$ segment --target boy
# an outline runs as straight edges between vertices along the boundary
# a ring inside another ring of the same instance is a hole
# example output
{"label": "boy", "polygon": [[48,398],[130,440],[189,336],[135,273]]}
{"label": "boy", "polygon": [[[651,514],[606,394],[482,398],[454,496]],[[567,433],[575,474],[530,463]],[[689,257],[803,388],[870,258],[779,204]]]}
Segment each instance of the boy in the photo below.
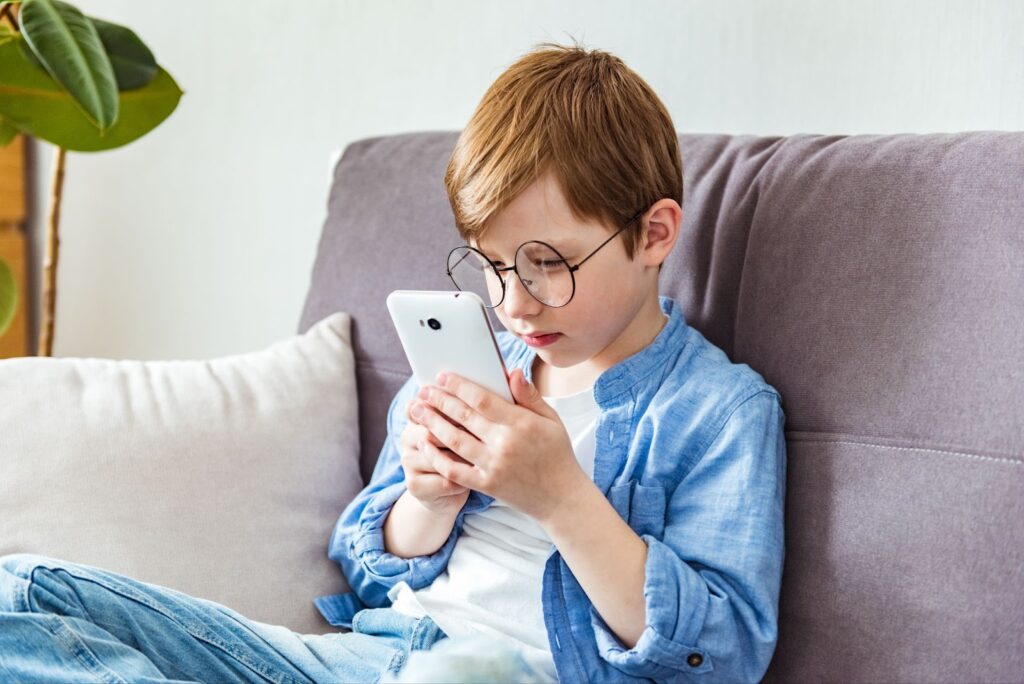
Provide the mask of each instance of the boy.
{"label": "boy", "polygon": [[342,565],[353,592],[315,600],[332,624],[352,626],[352,632],[308,636],[245,618],[222,606],[100,569],[20,553],[0,560],[0,677],[29,682],[66,679],[249,681],[458,681],[757,681],[764,674],[775,647],[782,562],[785,471],[784,417],[779,394],[748,366],[734,363],[685,322],[676,302],[658,295],[658,272],[676,242],[681,221],[682,168],[672,120],[650,88],[618,59],[604,52],[546,44],[516,62],[492,84],[455,147],[445,179],[459,231],[468,244],[453,251],[446,266],[457,288],[481,292],[507,329],[497,336],[510,376],[514,405],[453,374],[421,389],[411,377],[395,396],[388,414],[389,433],[370,483],[342,513],[327,554]]}
{"label": "boy", "polygon": [[682,171],[675,129],[662,103],[640,78],[609,53],[549,45],[520,59],[493,83],[457,142],[444,179],[460,234],[469,244],[449,256],[448,269],[456,288],[479,292],[507,329],[496,336],[507,366],[515,405],[452,373],[421,389],[411,377],[391,402],[388,436],[370,483],[345,510],[331,540],[329,556],[341,563],[355,595],[319,599],[324,614],[340,622],[363,606],[382,606],[417,619],[426,616],[449,637],[484,634],[518,651],[534,668],[563,681],[758,681],[769,665],[777,637],[777,603],[782,569],[785,472],[784,416],[778,392],[745,364],[735,364],[684,321],[678,305],[658,294],[659,268],[674,246],[681,223]]}

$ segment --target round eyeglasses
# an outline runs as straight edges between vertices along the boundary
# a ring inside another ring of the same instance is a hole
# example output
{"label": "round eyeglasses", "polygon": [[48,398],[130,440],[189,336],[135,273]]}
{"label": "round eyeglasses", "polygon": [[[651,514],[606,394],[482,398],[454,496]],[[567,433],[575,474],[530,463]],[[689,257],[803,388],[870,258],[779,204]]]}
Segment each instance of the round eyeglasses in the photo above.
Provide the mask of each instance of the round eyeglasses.
{"label": "round eyeglasses", "polygon": [[447,261],[447,274],[460,291],[474,293],[481,297],[487,308],[495,308],[503,302],[507,285],[501,274],[507,271],[514,271],[528,293],[535,299],[546,306],[558,308],[568,305],[575,293],[575,272],[589,259],[643,214],[642,210],[575,265],[570,265],[553,246],[538,240],[526,241],[517,248],[512,266],[499,267],[480,251],[468,245],[458,246],[450,251]]}

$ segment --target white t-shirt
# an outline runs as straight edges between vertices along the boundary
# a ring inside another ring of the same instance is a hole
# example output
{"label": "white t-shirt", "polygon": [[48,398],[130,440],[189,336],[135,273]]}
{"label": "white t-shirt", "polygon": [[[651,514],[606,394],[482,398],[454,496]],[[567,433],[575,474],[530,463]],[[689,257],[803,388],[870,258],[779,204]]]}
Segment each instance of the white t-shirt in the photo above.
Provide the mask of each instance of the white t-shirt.
{"label": "white t-shirt", "polygon": [[[395,610],[418,617],[427,613],[449,637],[478,634],[491,636],[519,650],[528,662],[557,680],[542,613],[541,589],[544,566],[554,547],[542,527],[531,518],[497,499],[487,510],[465,516],[463,528],[457,539],[446,569],[427,587],[414,591],[404,581],[395,585],[389,593]],[[600,412],[591,387],[578,393],[562,397],[543,397],[560,416],[570,437],[578,462],[592,480],[593,474],[596,423]]]}

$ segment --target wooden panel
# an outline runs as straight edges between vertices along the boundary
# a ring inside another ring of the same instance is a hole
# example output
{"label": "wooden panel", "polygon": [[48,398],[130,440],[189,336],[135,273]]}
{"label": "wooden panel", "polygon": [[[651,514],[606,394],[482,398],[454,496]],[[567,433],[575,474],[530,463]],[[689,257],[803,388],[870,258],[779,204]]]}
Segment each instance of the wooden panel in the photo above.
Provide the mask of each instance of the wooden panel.
{"label": "wooden panel", "polygon": [[25,219],[25,184],[24,163],[25,135],[17,135],[11,143],[5,147],[0,148],[0,224],[19,223]]}
{"label": "wooden panel", "polygon": [[27,355],[28,344],[26,313],[26,304],[27,296],[25,270],[25,243],[23,234],[12,226],[0,224],[0,256],[11,268],[18,286],[19,302],[11,326],[0,337],[0,359]]}
{"label": "wooden panel", "polygon": [[0,257],[11,267],[18,287],[19,301],[11,326],[0,337],[0,359],[27,355],[28,337],[26,311],[28,295],[26,275],[26,245],[24,233],[21,229],[24,224],[26,208],[25,187],[25,136],[19,135],[8,145],[0,149]]}

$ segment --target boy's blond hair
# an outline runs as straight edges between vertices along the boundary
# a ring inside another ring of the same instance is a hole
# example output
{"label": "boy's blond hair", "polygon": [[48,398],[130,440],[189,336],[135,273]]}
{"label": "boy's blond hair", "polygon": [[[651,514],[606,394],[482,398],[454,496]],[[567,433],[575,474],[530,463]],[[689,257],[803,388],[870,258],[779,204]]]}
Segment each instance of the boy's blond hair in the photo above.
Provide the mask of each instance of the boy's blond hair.
{"label": "boy's blond hair", "polygon": [[[457,141],[446,170],[445,183],[459,235],[465,240],[483,237],[490,218],[509,204],[517,195],[546,172],[552,172],[577,220],[595,220],[614,230],[661,198],[673,198],[682,206],[683,194],[682,164],[677,135],[666,108],[647,83],[617,57],[604,51],[541,42],[509,67],[489,87]],[[622,235],[631,260],[639,248],[640,221],[635,221]]]}

